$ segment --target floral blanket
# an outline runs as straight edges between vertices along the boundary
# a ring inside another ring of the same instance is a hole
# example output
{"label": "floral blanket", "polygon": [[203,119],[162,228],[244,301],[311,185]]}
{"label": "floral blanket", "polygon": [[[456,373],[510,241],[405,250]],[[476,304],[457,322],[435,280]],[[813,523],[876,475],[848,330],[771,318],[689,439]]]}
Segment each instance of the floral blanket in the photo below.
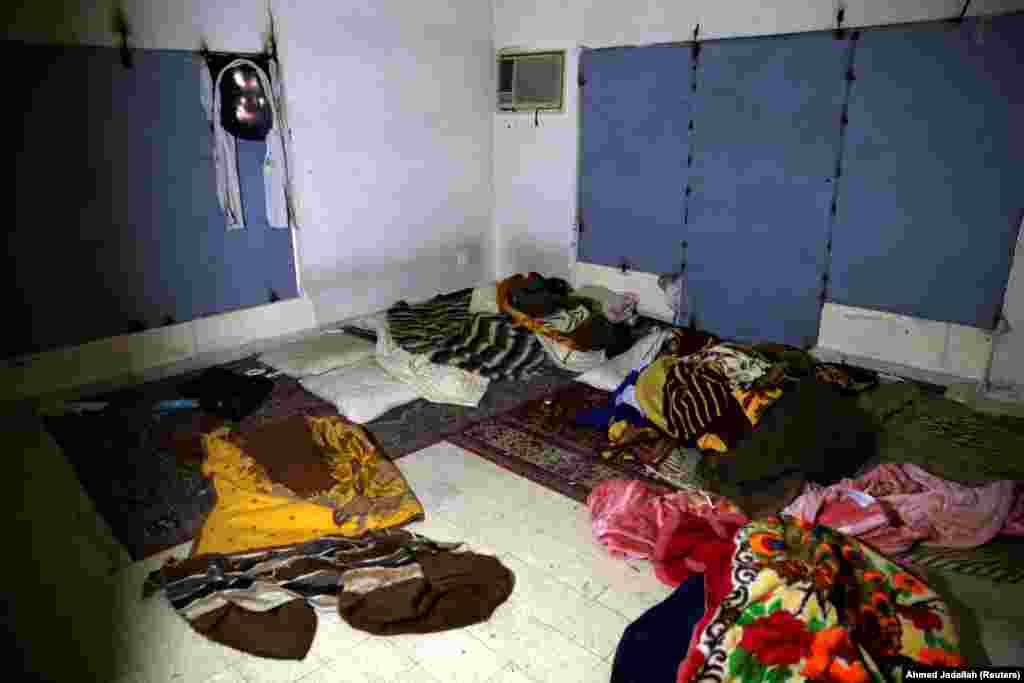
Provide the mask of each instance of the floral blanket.
{"label": "floral blanket", "polygon": [[905,666],[962,666],[956,630],[944,601],[919,579],[862,543],[825,527],[812,525],[790,516],[765,518],[746,525],[734,537],[734,553],[717,567],[709,567],[706,579],[710,607],[695,631],[688,653],[680,667],[677,682],[702,681],[749,683],[815,680],[842,683],[901,682]]}

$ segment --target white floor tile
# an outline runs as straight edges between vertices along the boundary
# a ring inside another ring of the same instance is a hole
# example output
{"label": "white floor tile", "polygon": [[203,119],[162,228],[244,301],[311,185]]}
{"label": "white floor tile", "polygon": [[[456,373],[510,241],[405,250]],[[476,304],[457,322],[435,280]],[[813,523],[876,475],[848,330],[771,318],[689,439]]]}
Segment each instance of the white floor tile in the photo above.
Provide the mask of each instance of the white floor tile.
{"label": "white floor tile", "polygon": [[500,607],[488,622],[470,627],[468,631],[501,658],[511,662],[513,671],[507,675],[515,680],[515,674],[538,681],[561,681],[567,671],[590,669],[600,663],[600,658],[572,640],[565,634],[531,616],[529,608],[511,601]]}
{"label": "white floor tile", "polygon": [[413,658],[420,665],[438,679],[455,683],[483,683],[507,662],[493,651],[486,647],[464,629],[431,634],[398,636],[389,639],[392,645]]}
{"label": "white floor tile", "polygon": [[328,662],[318,656],[308,655],[304,660],[277,660],[246,655],[236,664],[235,668],[248,683],[292,683],[324,667]]}
{"label": "white floor tile", "polygon": [[229,669],[206,680],[204,683],[247,683],[246,679],[237,671],[233,669]]}
{"label": "white floor tile", "polygon": [[519,667],[519,666],[513,663],[507,664],[490,678],[486,683],[537,683],[534,679],[528,678]]}
{"label": "white floor tile", "polygon": [[411,655],[395,647],[391,638],[375,636],[370,637],[345,651],[336,653],[329,661],[327,671],[333,672],[338,676],[333,680],[340,681],[351,679],[355,681],[388,681],[396,678],[401,674],[415,667],[417,663]]}
{"label": "white floor tile", "polygon": [[503,558],[516,575],[517,604],[531,616],[559,631],[600,658],[607,656],[616,646],[624,629],[629,623],[625,616],[603,605],[588,599],[546,573],[533,567],[516,557]]}

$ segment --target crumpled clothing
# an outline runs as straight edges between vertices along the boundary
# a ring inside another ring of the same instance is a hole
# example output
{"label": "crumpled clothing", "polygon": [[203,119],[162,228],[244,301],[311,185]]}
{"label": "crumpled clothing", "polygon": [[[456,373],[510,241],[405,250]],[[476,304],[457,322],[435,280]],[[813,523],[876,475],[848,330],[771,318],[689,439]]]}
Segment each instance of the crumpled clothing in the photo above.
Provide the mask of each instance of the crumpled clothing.
{"label": "crumpled clothing", "polygon": [[732,389],[747,388],[764,375],[772,364],[752,351],[746,352],[731,344],[721,343],[685,357],[685,363],[692,366],[711,364],[729,380]]}
{"label": "crumpled clothing", "polygon": [[816,524],[826,525],[870,543],[884,553],[896,554],[908,551],[917,541],[930,546],[969,548],[984,544],[999,534],[1024,535],[1024,499],[1020,485],[1010,481],[999,481],[980,486],[967,486],[935,477],[914,464],[881,464],[858,479],[845,479],[826,488],[809,482],[800,496],[782,511]]}
{"label": "crumpled clothing", "polygon": [[591,514],[593,533],[597,542],[608,547],[610,553],[617,557],[652,560],[657,578],[670,585],[677,585],[693,573],[702,573],[708,559],[721,550],[719,542],[728,542],[737,529],[747,522],[747,517],[728,499],[694,488],[671,492],[634,480],[610,480],[601,483],[588,495],[587,504]]}
{"label": "crumpled clothing", "polygon": [[576,295],[594,300],[600,304],[603,313],[612,323],[629,322],[635,318],[639,299],[638,295],[632,292],[618,293],[602,286],[588,285],[575,290]]}
{"label": "crumpled clothing", "polygon": [[590,311],[586,306],[580,305],[572,308],[561,308],[547,316],[541,317],[540,322],[550,328],[564,334],[570,334],[592,316]]}

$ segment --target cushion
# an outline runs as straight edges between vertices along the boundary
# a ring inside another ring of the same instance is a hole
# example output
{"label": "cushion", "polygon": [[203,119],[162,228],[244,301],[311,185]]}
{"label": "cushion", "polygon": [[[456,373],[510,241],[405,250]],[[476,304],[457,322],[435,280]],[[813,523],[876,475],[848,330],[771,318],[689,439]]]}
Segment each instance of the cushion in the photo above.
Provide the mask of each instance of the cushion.
{"label": "cushion", "polygon": [[490,282],[474,289],[472,293],[469,309],[469,313],[496,314],[500,313],[497,300],[497,282]]}
{"label": "cushion", "polygon": [[376,348],[372,342],[344,333],[335,334],[322,334],[289,344],[276,350],[262,354],[258,359],[263,363],[288,375],[299,378],[322,374],[338,368],[350,366],[373,356]]}
{"label": "cushion", "polygon": [[352,365],[319,375],[304,378],[300,382],[303,387],[317,396],[335,405],[339,412],[353,422],[365,424],[393,408],[417,399],[419,395],[414,387],[394,378],[379,365],[375,358],[371,357]]}
{"label": "cushion", "polygon": [[609,391],[614,391],[625,379],[631,370],[641,368],[654,359],[660,350],[664,341],[671,336],[671,329],[655,329],[639,340],[627,351],[579,376],[577,380],[598,389]]}

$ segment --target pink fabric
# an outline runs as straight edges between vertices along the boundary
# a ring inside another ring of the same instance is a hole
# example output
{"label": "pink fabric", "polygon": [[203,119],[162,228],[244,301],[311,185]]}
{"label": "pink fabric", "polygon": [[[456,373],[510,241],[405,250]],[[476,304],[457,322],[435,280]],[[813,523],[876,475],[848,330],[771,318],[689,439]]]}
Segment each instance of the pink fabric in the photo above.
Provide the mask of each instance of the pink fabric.
{"label": "pink fabric", "polygon": [[657,577],[668,585],[678,585],[693,573],[703,572],[709,560],[722,551],[721,543],[730,544],[735,531],[748,520],[735,505],[723,497],[693,489],[668,493],[640,481],[612,480],[599,484],[588,497],[587,504],[591,513],[594,536],[598,543],[605,545],[613,556],[653,560]]}
{"label": "pink fabric", "polygon": [[[909,550],[915,542],[953,548],[968,548],[984,544],[999,534],[1024,535],[1024,498],[1017,482],[1000,481],[976,487],[943,480],[914,465],[882,464],[856,480],[846,479],[826,488],[809,482],[803,493],[782,512],[827,526],[871,544],[883,552],[895,554]],[[866,493],[874,499],[864,507],[857,502],[858,492]]]}

